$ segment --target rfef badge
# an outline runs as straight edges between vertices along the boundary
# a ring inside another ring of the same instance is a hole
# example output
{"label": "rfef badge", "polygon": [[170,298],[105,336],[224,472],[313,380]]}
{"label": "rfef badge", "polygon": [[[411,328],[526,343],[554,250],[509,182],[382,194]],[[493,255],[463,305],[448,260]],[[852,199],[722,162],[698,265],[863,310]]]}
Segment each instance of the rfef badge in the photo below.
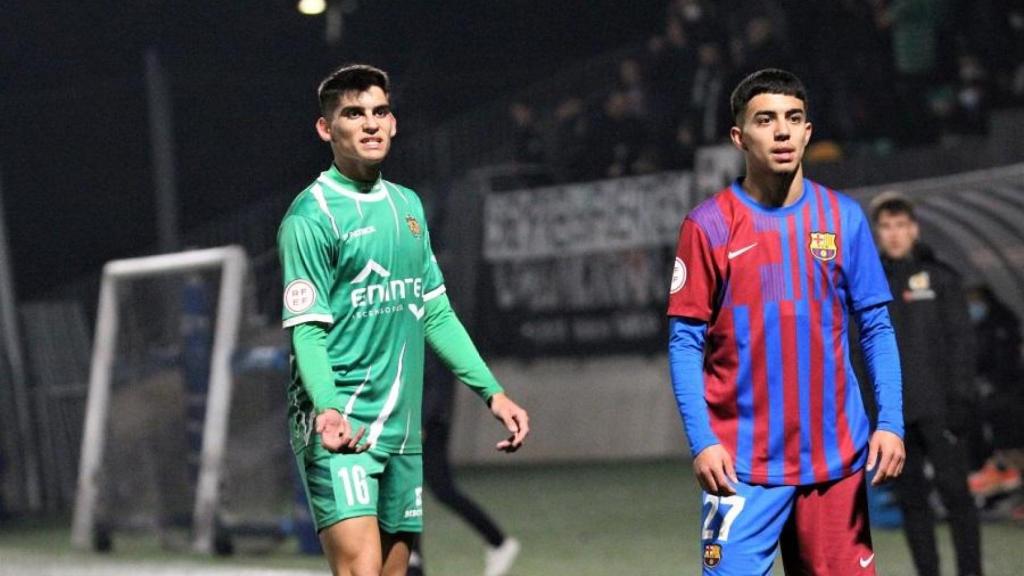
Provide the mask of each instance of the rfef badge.
{"label": "rfef badge", "polygon": [[836,234],[829,232],[810,232],[809,248],[813,256],[820,261],[830,261],[836,258],[837,253]]}
{"label": "rfef badge", "polygon": [[718,566],[721,561],[722,555],[721,545],[717,544],[706,544],[704,547],[703,562],[706,567],[711,568]]}

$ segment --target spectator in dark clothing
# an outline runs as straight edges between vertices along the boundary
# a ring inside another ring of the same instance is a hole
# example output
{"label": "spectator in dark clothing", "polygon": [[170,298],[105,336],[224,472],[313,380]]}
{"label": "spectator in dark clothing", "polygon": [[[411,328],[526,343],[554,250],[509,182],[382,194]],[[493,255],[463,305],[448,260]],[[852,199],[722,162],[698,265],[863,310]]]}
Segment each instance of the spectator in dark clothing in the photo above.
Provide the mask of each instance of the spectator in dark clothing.
{"label": "spectator in dark clothing", "polygon": [[626,94],[619,90],[613,90],[604,101],[603,112],[595,123],[590,133],[590,143],[588,147],[592,153],[596,172],[592,175],[596,178],[613,178],[631,175],[632,165],[638,159],[643,133],[643,126],[639,119],[631,115]]}
{"label": "spectator in dark clothing", "polygon": [[660,139],[664,132],[664,120],[653,121],[652,116],[650,92],[643,68],[638,59],[630,57],[622,60],[619,66],[619,90],[624,95],[627,116],[635,121],[641,128],[641,132],[634,135],[637,151],[625,173],[634,175],[649,174],[662,170],[664,153]]}
{"label": "spectator in dark clothing", "polygon": [[997,11],[1005,16],[1004,24],[1001,28],[1005,42],[1005,51],[1008,55],[1006,59],[1008,66],[1002,79],[1004,88],[1007,93],[1007,98],[1011,103],[1018,104],[1024,102],[1024,0],[1003,0],[1000,4],[1004,6],[1002,10]]}
{"label": "spectator in dark clothing", "polygon": [[1014,491],[1021,487],[1021,472],[1002,456],[1005,451],[1024,447],[1024,428],[1020,424],[1024,419],[1024,373],[1020,363],[1021,335],[1020,321],[1011,309],[999,300],[988,286],[980,286],[968,291],[968,309],[974,328],[977,345],[977,385],[981,399],[981,415],[977,426],[972,429],[971,446],[974,468],[981,468],[969,477],[972,493],[980,497],[990,497]]}
{"label": "spectator in dark clothing", "polygon": [[[974,324],[978,350],[977,361],[977,374],[995,394],[1001,395],[1010,405],[1024,393],[1024,374],[1021,369],[1020,356],[1022,341],[1020,321],[1012,310],[997,298],[990,288],[983,286],[972,290],[969,295],[969,313]],[[1020,438],[1020,444],[1024,444],[1024,428],[1018,425],[1023,418],[1003,424],[1002,428],[1012,428]]]}
{"label": "spectator in dark clothing", "polygon": [[721,45],[715,42],[705,42],[698,47],[698,67],[695,72],[690,100],[690,118],[699,144],[710,144],[717,143],[732,121],[728,107],[724,104],[728,99],[728,94],[723,93],[726,89],[726,83],[729,79],[725,56]]}
{"label": "spectator in dark clothing", "polygon": [[555,107],[553,136],[555,143],[553,150],[553,164],[559,179],[565,181],[576,181],[587,177],[587,164],[589,160],[588,143],[588,133],[589,127],[583,100],[577,97],[573,96],[564,99]]}
{"label": "spectator in dark clothing", "polygon": [[661,159],[663,169],[676,170],[692,169],[694,164],[695,146],[695,136],[687,118],[678,123],[674,130],[659,137],[660,144],[659,148],[663,151]]}
{"label": "spectator in dark clothing", "polygon": [[513,160],[519,163],[530,164],[539,164],[546,162],[546,155],[545,144],[535,123],[532,107],[520,102],[514,102],[509,109],[509,113],[513,122]]}
{"label": "spectator in dark clothing", "polygon": [[719,40],[726,34],[715,8],[715,3],[707,0],[671,0],[667,9],[667,16],[669,20],[674,20],[680,24],[684,33],[698,43],[709,41]]}
{"label": "spectator in dark clothing", "polygon": [[979,58],[971,54],[965,54],[959,57],[958,82],[956,89],[956,109],[954,116],[953,127],[958,134],[984,134],[987,130],[987,116],[989,101],[989,83],[988,72]]}
{"label": "spectator in dark clothing", "polygon": [[1003,94],[1004,102],[1010,98],[1015,70],[1024,64],[1024,46],[1015,45],[1015,40],[1024,40],[1024,0],[954,0],[952,21],[957,23],[956,46],[962,54],[971,54],[984,64],[992,81],[994,92]]}
{"label": "spectator in dark clothing", "polygon": [[879,9],[877,21],[879,27],[890,32],[892,45],[894,69],[896,73],[896,90],[901,110],[900,132],[897,136],[903,144],[916,145],[933,142],[939,134],[937,123],[933,121],[932,106],[933,90],[941,84],[942,35],[950,9],[951,0],[891,0]]}
{"label": "spectator in dark clothing", "polygon": [[[488,514],[476,503],[460,490],[454,481],[448,451],[455,392],[454,379],[433,352],[428,351],[425,358],[422,420],[423,424],[423,460],[425,485],[438,500],[472,527],[477,534],[484,539],[488,547],[485,559],[485,575],[490,576],[504,576],[519,555],[520,543],[514,538],[507,536]],[[421,538],[417,540],[413,559],[410,563],[409,576],[421,576],[425,574],[420,543]]]}
{"label": "spectator in dark clothing", "polygon": [[978,514],[968,488],[966,442],[962,440],[965,398],[973,376],[973,335],[960,278],[952,269],[935,258],[932,252],[918,241],[918,229],[912,203],[896,195],[885,195],[874,203],[872,217],[893,299],[889,308],[901,355],[903,381],[906,460],[904,472],[895,485],[904,515],[904,529],[917,572],[922,576],[932,576],[940,573],[935,534],[935,520],[929,500],[931,485],[925,474],[925,461],[931,462],[934,470],[934,483],[948,512],[960,576],[977,576],[981,574],[980,531]]}
{"label": "spectator in dark clothing", "polygon": [[649,93],[640,63],[635,58],[625,58],[619,64],[619,89],[625,97],[628,116],[638,119],[645,120],[650,116],[649,101]]}
{"label": "spectator in dark clothing", "polygon": [[749,20],[746,25],[744,38],[738,45],[737,54],[734,54],[734,63],[740,75],[745,76],[754,71],[766,68],[773,68],[792,69],[792,65],[787,48],[777,34],[772,20],[766,16],[757,16]]}
{"label": "spectator in dark clothing", "polygon": [[684,121],[689,125],[689,96],[692,92],[692,80],[696,66],[695,51],[690,39],[684,31],[682,22],[675,18],[668,18],[664,36],[655,36],[649,40],[647,58],[649,62],[649,75],[651,88],[649,101],[652,115],[658,120],[654,122],[655,137],[661,142],[670,142],[675,136],[675,127]]}

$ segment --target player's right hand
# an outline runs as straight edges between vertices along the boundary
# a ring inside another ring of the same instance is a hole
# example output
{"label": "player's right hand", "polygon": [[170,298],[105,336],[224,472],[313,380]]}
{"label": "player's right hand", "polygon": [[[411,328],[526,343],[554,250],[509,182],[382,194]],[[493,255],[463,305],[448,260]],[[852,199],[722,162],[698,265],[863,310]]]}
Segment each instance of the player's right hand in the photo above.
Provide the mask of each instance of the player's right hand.
{"label": "player's right hand", "polygon": [[331,453],[359,453],[369,449],[369,443],[359,445],[365,433],[365,427],[361,427],[357,433],[353,434],[352,427],[346,418],[335,409],[327,409],[315,418],[315,430],[320,435],[322,446]]}
{"label": "player's right hand", "polygon": [[729,496],[737,494],[733,484],[738,483],[732,458],[721,444],[714,444],[701,451],[694,460],[693,465],[696,478],[701,487],[706,493],[717,496]]}
{"label": "player's right hand", "polygon": [[503,393],[497,393],[489,399],[490,408],[494,416],[505,425],[511,435],[506,439],[497,443],[496,448],[501,451],[511,453],[517,451],[523,444],[529,432],[529,418],[527,412],[510,399]]}

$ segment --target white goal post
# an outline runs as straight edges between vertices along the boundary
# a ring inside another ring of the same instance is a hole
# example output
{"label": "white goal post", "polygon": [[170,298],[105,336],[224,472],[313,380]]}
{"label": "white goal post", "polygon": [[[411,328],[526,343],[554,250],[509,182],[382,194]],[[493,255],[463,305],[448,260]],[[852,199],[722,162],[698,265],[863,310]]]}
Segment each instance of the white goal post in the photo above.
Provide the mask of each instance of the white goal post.
{"label": "white goal post", "polygon": [[210,365],[210,377],[193,514],[193,549],[202,553],[213,552],[218,501],[228,429],[228,414],[232,391],[231,361],[237,343],[243,308],[241,295],[247,267],[247,255],[239,245],[170,254],[112,261],[104,265],[93,348],[72,529],[72,544],[79,549],[92,548],[100,489],[99,483],[103,458],[119,320],[118,299],[118,284],[124,280],[167,275],[193,270],[221,268],[221,278]]}

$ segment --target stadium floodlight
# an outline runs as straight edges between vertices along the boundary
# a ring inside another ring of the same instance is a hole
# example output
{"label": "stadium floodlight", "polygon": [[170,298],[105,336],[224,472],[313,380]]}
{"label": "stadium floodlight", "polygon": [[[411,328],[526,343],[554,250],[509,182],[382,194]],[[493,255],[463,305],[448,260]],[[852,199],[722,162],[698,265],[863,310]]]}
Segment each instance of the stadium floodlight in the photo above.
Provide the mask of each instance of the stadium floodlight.
{"label": "stadium floodlight", "polygon": [[297,8],[301,14],[313,16],[321,14],[327,10],[327,4],[326,0],[298,0]]}
{"label": "stadium floodlight", "polygon": [[243,308],[244,280],[247,267],[247,255],[240,246],[224,247],[107,262],[103,270],[93,349],[72,531],[72,544],[81,549],[91,548],[96,533],[105,445],[107,440],[119,327],[122,323],[118,303],[123,293],[130,294],[130,282],[214,270],[220,270],[220,287],[210,355],[209,385],[207,394],[192,519],[192,545],[195,550],[205,553],[213,552],[221,483],[223,473],[233,381],[231,361],[238,339]]}

